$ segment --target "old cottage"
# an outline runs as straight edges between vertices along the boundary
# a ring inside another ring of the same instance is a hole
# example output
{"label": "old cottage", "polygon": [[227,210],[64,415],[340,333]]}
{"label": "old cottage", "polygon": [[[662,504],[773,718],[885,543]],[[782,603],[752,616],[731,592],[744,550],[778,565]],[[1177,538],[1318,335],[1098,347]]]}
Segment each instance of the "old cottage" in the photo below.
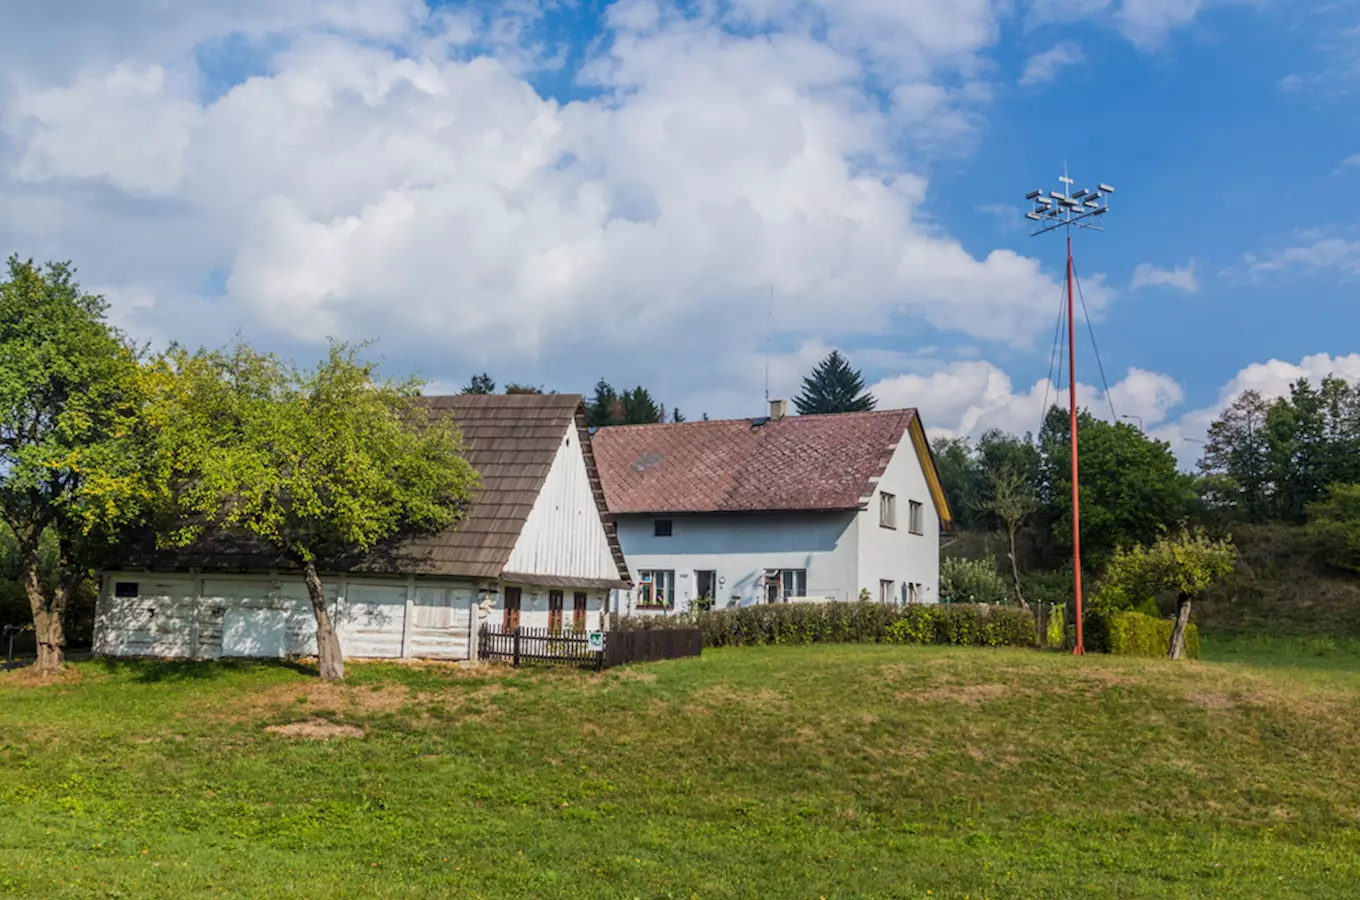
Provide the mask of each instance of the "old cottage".
{"label": "old cottage", "polygon": [[[431,414],[452,416],[462,430],[468,460],[481,476],[480,487],[464,519],[444,533],[409,543],[352,571],[326,574],[343,651],[349,657],[467,659],[475,653],[475,632],[481,624],[584,630],[600,628],[609,590],[628,586],[628,572],[608,519],[579,395],[462,395],[425,398]],[[244,552],[235,554],[205,547],[175,559],[153,558],[147,565],[104,572],[95,616],[95,651],[100,654],[191,658],[274,657],[315,654],[315,623],[301,575]]]}

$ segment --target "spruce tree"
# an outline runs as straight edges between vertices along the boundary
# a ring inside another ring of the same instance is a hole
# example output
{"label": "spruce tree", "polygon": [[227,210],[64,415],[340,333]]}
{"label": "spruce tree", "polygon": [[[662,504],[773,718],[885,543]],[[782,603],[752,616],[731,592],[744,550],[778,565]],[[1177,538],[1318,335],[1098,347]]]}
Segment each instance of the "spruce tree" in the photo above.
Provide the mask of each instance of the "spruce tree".
{"label": "spruce tree", "polygon": [[794,405],[800,415],[871,411],[876,407],[876,399],[865,390],[865,384],[860,372],[852,369],[848,361],[837,351],[833,350],[803,381],[803,392],[793,399]]}

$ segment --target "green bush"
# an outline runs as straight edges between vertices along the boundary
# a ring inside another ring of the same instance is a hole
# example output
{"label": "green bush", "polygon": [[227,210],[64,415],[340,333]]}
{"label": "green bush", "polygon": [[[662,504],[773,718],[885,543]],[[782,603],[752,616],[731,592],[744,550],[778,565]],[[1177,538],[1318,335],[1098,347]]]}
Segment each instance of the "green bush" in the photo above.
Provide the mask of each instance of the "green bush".
{"label": "green bush", "polygon": [[[1086,613],[1083,620],[1085,645],[1087,651],[1154,658],[1165,657],[1168,653],[1174,620],[1131,611],[1115,612],[1096,610]],[[1198,659],[1200,648],[1197,627],[1192,623],[1187,625],[1185,637],[1185,654],[1187,658]]]}
{"label": "green bush", "polygon": [[1064,645],[1065,637],[1065,607],[1060,605],[1052,607],[1046,633],[1046,644],[1050,647],[1060,647]]}
{"label": "green bush", "polygon": [[620,630],[671,628],[699,628],[706,647],[828,643],[875,643],[968,644],[986,646],[1030,646],[1036,641],[1033,615],[1017,609],[968,604],[959,606],[913,605],[902,607],[869,602],[831,602],[825,603],[772,604],[698,612],[674,616],[650,616],[612,617],[611,627]]}
{"label": "green bush", "polygon": [[1012,592],[1005,580],[998,574],[994,560],[946,557],[941,560],[940,575],[940,597],[948,598],[954,603],[981,603],[994,604],[1005,603],[1011,598]]}

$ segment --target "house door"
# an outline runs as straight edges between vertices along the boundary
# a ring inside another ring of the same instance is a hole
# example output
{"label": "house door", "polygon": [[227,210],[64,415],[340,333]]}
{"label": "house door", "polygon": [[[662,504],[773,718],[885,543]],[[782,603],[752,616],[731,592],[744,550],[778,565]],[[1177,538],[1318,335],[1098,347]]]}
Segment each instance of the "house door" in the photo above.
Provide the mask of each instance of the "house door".
{"label": "house door", "polygon": [[549,632],[556,634],[561,633],[563,625],[564,597],[563,590],[550,590],[549,595]]}
{"label": "house door", "polygon": [[519,627],[522,590],[518,587],[505,587],[504,592],[504,607],[503,630],[509,632]]}
{"label": "house door", "polygon": [[574,596],[573,619],[573,631],[577,633],[584,633],[587,629],[587,620],[588,596],[586,592],[576,592]]}
{"label": "house door", "polygon": [[700,570],[695,572],[695,601],[697,606],[702,609],[712,608],[715,602],[717,594],[717,572],[712,570]]}

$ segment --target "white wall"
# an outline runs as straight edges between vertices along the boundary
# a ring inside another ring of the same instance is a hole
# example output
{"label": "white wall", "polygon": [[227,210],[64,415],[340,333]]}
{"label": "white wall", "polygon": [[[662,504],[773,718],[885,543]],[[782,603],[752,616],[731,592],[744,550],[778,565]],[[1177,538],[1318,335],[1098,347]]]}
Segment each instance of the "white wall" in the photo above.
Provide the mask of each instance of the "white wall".
{"label": "white wall", "polygon": [[[696,592],[695,571],[716,569],[719,579],[715,600],[715,608],[760,603],[765,569],[807,569],[807,594],[848,601],[858,596],[855,516],[851,513],[793,513],[672,516],[672,536],[655,537],[654,523],[658,516],[617,516],[618,538],[635,583],[640,570],[675,570],[675,612],[687,609]],[[632,610],[632,592],[615,591],[611,605],[615,611],[626,612]]]}
{"label": "white wall", "polygon": [[[903,583],[917,583],[923,586],[916,602],[935,603],[939,598],[939,549],[940,521],[921,465],[909,433],[904,435],[877,485],[867,509],[860,512],[857,518],[859,555],[857,580],[861,587],[868,588],[873,599],[878,600],[880,580],[893,580],[897,601],[903,602]],[[880,525],[880,495],[884,491],[896,497],[896,529],[885,528]],[[910,534],[909,501],[922,503],[922,534]]]}
{"label": "white wall", "polygon": [[[517,585],[521,588],[520,626],[526,628],[548,629],[550,622],[549,595],[551,590],[561,590],[563,594],[563,627],[569,631],[572,627],[576,593],[586,594],[587,631],[603,630],[606,623],[603,617],[609,592],[600,589],[552,588],[524,585]],[[488,613],[480,622],[498,629],[503,627],[505,606],[504,589],[503,585],[491,599]]]}
{"label": "white wall", "polygon": [[[168,574],[111,571],[104,574],[96,610],[94,651],[105,655],[198,658],[236,656],[273,658],[315,654],[315,620],[304,583],[298,575]],[[322,579],[345,657],[468,659],[478,585],[470,581],[336,576]],[[136,585],[136,596],[116,597],[114,587],[121,583]]]}
{"label": "white wall", "polygon": [[574,422],[567,427],[553,463],[504,570],[509,573],[610,580],[617,582],[619,575],[590,482],[578,432]]}

